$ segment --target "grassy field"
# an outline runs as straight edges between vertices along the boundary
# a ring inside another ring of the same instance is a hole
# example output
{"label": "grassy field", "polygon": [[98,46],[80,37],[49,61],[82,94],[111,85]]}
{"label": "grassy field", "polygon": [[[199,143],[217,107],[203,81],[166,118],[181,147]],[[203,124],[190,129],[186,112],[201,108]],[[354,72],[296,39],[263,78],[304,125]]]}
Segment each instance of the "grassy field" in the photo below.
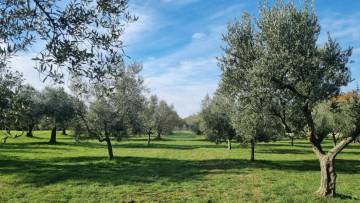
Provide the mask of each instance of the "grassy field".
{"label": "grassy field", "polygon": [[337,192],[341,195],[334,199],[319,198],[313,193],[319,187],[319,166],[309,146],[305,140],[295,141],[295,146],[291,147],[288,141],[258,144],[256,148],[256,162],[252,163],[248,161],[250,150],[245,146],[233,143],[234,149],[230,151],[226,149],[226,145],[216,145],[186,132],[179,132],[160,141],[154,141],[150,147],[146,147],[146,138],[136,138],[120,142],[114,142],[115,160],[108,160],[106,146],[95,141],[84,141],[77,143],[69,136],[58,136],[59,144],[54,146],[46,144],[49,138],[49,132],[35,132],[35,138],[25,138],[9,139],[7,144],[0,144],[0,202],[181,202],[360,202],[360,144],[353,144],[337,157],[337,167],[338,177]]}

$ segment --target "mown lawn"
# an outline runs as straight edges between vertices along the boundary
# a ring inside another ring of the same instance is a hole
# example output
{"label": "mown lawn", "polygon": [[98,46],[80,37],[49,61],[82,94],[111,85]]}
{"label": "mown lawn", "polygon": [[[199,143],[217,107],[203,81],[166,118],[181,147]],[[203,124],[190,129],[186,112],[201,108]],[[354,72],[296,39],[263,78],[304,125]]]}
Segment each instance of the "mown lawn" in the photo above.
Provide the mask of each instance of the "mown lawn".
{"label": "mown lawn", "polygon": [[[360,202],[360,144],[353,144],[337,157],[337,167],[338,177],[337,192],[341,195],[334,199],[318,198],[314,193],[319,184],[319,166],[306,140],[297,140],[294,147],[290,146],[289,141],[284,141],[258,144],[256,148],[256,162],[252,163],[248,161],[250,149],[238,144],[233,144],[234,149],[230,151],[226,149],[226,145],[216,145],[186,132],[179,132],[160,141],[153,141],[150,147],[146,147],[146,138],[136,138],[120,142],[114,142],[114,151],[116,158],[111,161],[107,159],[107,152],[105,144],[94,141],[83,141],[79,143],[75,143],[71,136],[58,136],[59,143],[54,146],[47,144],[50,132],[35,132],[35,138],[26,138],[8,139],[8,144],[0,144],[0,202],[158,202]],[[328,146],[332,145],[329,140]]]}

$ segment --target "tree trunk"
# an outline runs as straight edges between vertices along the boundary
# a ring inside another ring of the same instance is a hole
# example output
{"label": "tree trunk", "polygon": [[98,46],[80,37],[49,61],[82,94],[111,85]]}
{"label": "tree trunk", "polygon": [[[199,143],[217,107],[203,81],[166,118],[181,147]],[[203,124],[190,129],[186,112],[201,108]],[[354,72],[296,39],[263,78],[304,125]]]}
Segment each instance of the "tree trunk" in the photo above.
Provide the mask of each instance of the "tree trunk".
{"label": "tree trunk", "polygon": [[56,129],[57,131],[56,125],[55,125],[51,132],[51,137],[49,143],[52,144],[56,144]]}
{"label": "tree trunk", "polygon": [[155,139],[160,140],[161,138],[161,132],[157,132],[157,138]]}
{"label": "tree trunk", "polygon": [[320,163],[321,173],[320,186],[317,192],[319,195],[323,196],[327,196],[334,197],[336,194],[336,178],[337,176],[335,170],[335,166],[334,159],[329,157],[330,156],[324,156],[319,159]]}
{"label": "tree trunk", "polygon": [[253,161],[255,161],[255,141],[253,138],[251,141],[251,156],[250,160]]}
{"label": "tree trunk", "polygon": [[231,140],[230,139],[226,140],[228,141],[228,150],[231,150],[232,148],[231,144]]}
{"label": "tree trunk", "polygon": [[34,125],[33,124],[29,124],[28,129],[28,131],[26,135],[28,137],[33,137],[33,131]]}
{"label": "tree trunk", "polygon": [[291,145],[293,148],[294,144],[294,138],[293,137],[289,138],[291,139]]}
{"label": "tree trunk", "polygon": [[147,143],[149,147],[151,140],[151,132],[148,132],[148,138]]}
{"label": "tree trunk", "polygon": [[336,146],[337,144],[336,134],[334,133],[332,133],[333,145]]}
{"label": "tree trunk", "polygon": [[111,139],[108,137],[106,137],[105,141],[106,141],[108,149],[108,151],[109,159],[112,160],[114,158],[113,153],[112,144],[111,143]]}
{"label": "tree trunk", "polygon": [[66,130],[66,128],[63,128],[62,131],[62,135],[67,135]]}

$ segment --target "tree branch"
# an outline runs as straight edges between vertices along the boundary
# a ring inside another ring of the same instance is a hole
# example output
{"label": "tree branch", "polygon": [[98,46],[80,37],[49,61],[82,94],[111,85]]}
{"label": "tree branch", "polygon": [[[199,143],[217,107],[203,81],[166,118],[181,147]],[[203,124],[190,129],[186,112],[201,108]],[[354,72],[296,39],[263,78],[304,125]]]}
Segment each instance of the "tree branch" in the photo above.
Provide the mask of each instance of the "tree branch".
{"label": "tree branch", "polygon": [[294,87],[292,85],[283,83],[282,81],[274,77],[272,77],[271,80],[272,81],[279,85],[282,89],[287,89],[294,93],[298,96],[302,98],[307,99],[308,97],[302,94]]}
{"label": "tree branch", "polygon": [[335,158],[338,153],[339,153],[347,146],[358,137],[360,136],[360,126],[358,123],[357,127],[348,138],[345,139],[340,142],[330,150],[329,151],[327,154],[328,155],[332,158]]}
{"label": "tree branch", "polygon": [[35,3],[38,8],[39,6],[39,8],[46,16],[46,17],[51,24],[52,24],[54,29],[58,28],[58,26],[56,22],[55,21],[45,9],[39,2],[38,0],[33,0]]}

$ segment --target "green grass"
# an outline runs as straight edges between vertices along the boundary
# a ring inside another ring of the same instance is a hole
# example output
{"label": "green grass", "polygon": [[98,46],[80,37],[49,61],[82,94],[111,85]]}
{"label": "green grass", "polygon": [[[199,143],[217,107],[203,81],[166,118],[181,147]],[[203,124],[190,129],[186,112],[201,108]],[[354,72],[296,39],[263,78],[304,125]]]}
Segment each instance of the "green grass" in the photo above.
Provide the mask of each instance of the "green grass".
{"label": "green grass", "polygon": [[0,144],[0,202],[157,202],[360,202],[360,144],[353,144],[337,157],[336,165],[338,174],[337,192],[341,195],[334,199],[320,198],[313,194],[319,185],[319,166],[306,140],[297,140],[294,147],[290,146],[289,141],[283,141],[272,143],[261,143],[256,146],[256,162],[252,163],[248,161],[250,150],[245,146],[233,144],[234,149],[230,151],[226,149],[226,145],[216,145],[186,132],[179,132],[160,141],[153,141],[151,147],[146,147],[146,137],[136,138],[120,142],[113,142],[116,159],[111,161],[107,159],[107,150],[105,144],[94,141],[84,141],[77,143],[69,136],[58,136],[59,145],[47,145],[50,132],[35,132],[35,138],[26,138],[8,139],[8,144]]}

